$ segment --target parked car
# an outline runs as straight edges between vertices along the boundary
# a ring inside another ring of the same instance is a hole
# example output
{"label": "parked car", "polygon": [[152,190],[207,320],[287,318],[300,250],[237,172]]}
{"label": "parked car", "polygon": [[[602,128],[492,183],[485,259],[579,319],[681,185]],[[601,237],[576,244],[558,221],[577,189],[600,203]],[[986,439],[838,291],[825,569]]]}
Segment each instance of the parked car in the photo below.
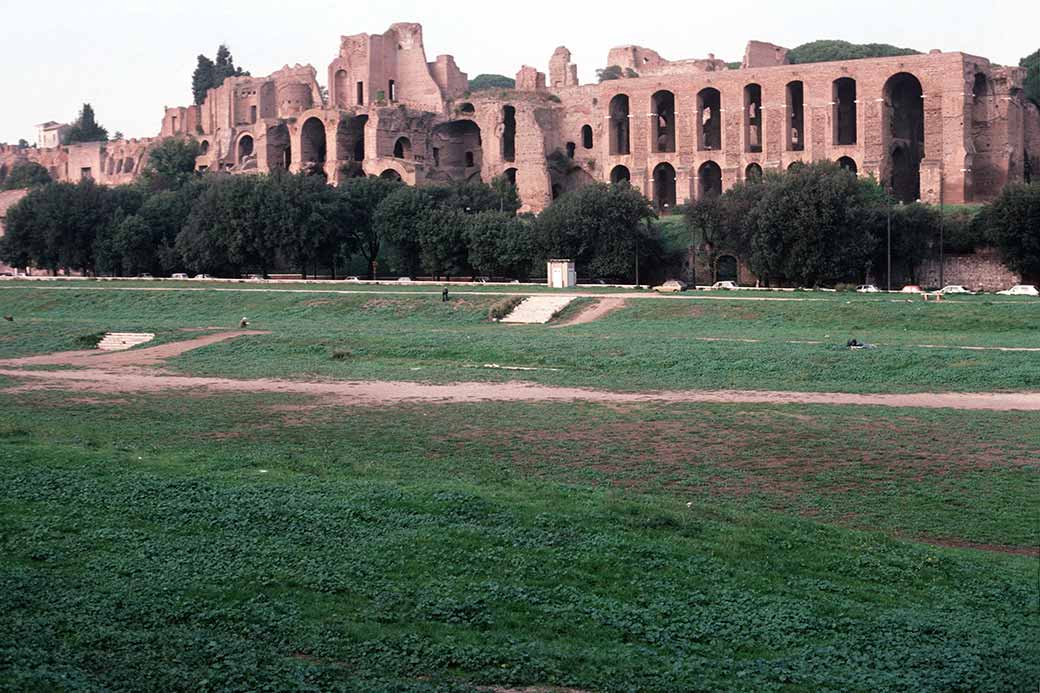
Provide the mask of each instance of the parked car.
{"label": "parked car", "polygon": [[923,293],[922,288],[918,285],[906,285],[901,289],[900,293],[916,294]]}
{"label": "parked car", "polygon": [[155,278],[150,274],[148,273],[142,273],[137,276],[138,279],[150,280]]}
{"label": "parked car", "polygon": [[662,293],[683,292],[687,287],[686,283],[679,280],[673,280],[675,279],[666,281],[660,285],[653,288],[654,291]]}
{"label": "parked car", "polygon": [[248,277],[249,280],[263,280],[264,278],[263,274],[259,274],[253,273],[255,274],[249,274]]}
{"label": "parked car", "polygon": [[875,285],[871,284],[857,286],[855,291],[859,293],[876,293],[881,292]]}
{"label": "parked car", "polygon": [[412,278],[408,277],[399,277],[397,281],[397,282],[402,283],[410,283],[413,281]]}
{"label": "parked car", "polygon": [[710,288],[710,290],[735,290],[740,288],[736,282],[732,281],[718,281],[713,284]]}
{"label": "parked car", "polygon": [[1015,296],[1036,296],[1040,295],[1040,292],[1035,285],[1016,285],[1008,289],[996,292],[998,295]]}
{"label": "parked car", "polygon": [[349,282],[360,282],[361,280],[356,276],[348,276],[344,278],[344,281]]}
{"label": "parked car", "polygon": [[199,273],[201,274],[196,274],[194,277],[195,280],[205,280],[212,279],[211,275],[207,274]]}
{"label": "parked car", "polygon": [[961,285],[947,285],[938,291],[937,293],[942,295],[963,294],[974,295],[975,292],[969,290]]}
{"label": "parked car", "polygon": [[184,273],[174,273],[171,275],[171,279],[178,280],[184,280],[188,279],[188,275]]}

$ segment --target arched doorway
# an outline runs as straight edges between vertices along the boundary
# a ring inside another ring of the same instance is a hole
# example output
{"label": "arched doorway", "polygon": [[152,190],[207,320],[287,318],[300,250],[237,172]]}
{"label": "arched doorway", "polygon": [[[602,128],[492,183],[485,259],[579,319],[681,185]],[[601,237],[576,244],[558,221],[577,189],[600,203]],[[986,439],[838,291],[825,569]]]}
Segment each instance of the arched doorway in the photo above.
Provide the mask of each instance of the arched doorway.
{"label": "arched doorway", "polygon": [[313,117],[305,122],[301,130],[301,160],[303,164],[323,165],[327,158],[327,146],[325,125],[320,119]]}
{"label": "arched doorway", "polygon": [[786,86],[786,111],[787,117],[786,140],[786,148],[790,151],[804,151],[804,86],[802,81],[791,81]]}
{"label": "arched doorway", "polygon": [[833,145],[855,145],[857,138],[857,88],[856,81],[851,78],[846,77],[835,80],[832,84],[832,101]]}
{"label": "arched doorway", "polygon": [[755,153],[762,152],[762,87],[757,84],[750,84],[744,87],[744,117],[745,151]]}
{"label": "arched doorway", "polygon": [[386,169],[380,174],[380,178],[396,181],[401,181],[402,179],[400,175],[396,170],[392,169]]}
{"label": "arched doorway", "polygon": [[267,160],[269,169],[279,168],[288,170],[291,164],[291,141],[288,127],[283,123],[268,129],[267,136]]}
{"label": "arched doorway", "polygon": [[504,161],[511,162],[515,161],[516,141],[516,108],[510,105],[505,105],[502,110],[503,120],[502,150],[501,154]]}
{"label": "arched doorway", "polygon": [[736,282],[738,279],[738,263],[736,258],[731,255],[720,255],[716,261],[716,281],[731,281]]}
{"label": "arched doorway", "polygon": [[790,173],[797,173],[805,168],[804,162],[800,161],[794,161],[788,165],[787,170]]}
{"label": "arched doorway", "polygon": [[708,161],[701,165],[698,171],[698,199],[705,199],[719,196],[722,191],[722,176],[721,169],[718,164],[713,161]]}
{"label": "arched doorway", "polygon": [[336,142],[336,159],[341,161],[354,162],[363,162],[366,157],[365,131],[369,117],[365,115],[342,118],[337,127]]}
{"label": "arched doorway", "polygon": [[630,183],[631,177],[629,169],[624,166],[620,165],[613,168],[610,175],[611,184]]}
{"label": "arched doorway", "polygon": [[254,149],[254,141],[252,135],[244,135],[239,140],[237,150],[237,162],[240,166],[246,157],[252,156]]}
{"label": "arched doorway", "polygon": [[844,156],[839,158],[837,162],[840,167],[845,170],[849,171],[855,175],[858,171],[858,167],[854,159],[850,157]]}
{"label": "arched doorway", "polygon": [[430,136],[428,145],[432,150],[433,166],[427,169],[427,179],[434,181],[466,180],[473,177],[474,173],[479,174],[482,167],[482,139],[480,127],[474,121],[466,119],[451,121],[435,127]]}
{"label": "arched doorway", "polygon": [[887,140],[884,178],[896,199],[905,203],[912,203],[920,198],[920,163],[924,156],[925,138],[924,126],[923,91],[920,81],[910,73],[898,73],[887,81],[884,88],[883,133]]}
{"label": "arched doorway", "polygon": [[666,213],[676,206],[676,173],[674,168],[667,162],[658,164],[653,171],[653,200],[655,208]]}
{"label": "arched doorway", "polygon": [[745,180],[749,182],[757,182],[762,180],[763,175],[763,171],[760,165],[756,163],[750,163],[745,170]]}

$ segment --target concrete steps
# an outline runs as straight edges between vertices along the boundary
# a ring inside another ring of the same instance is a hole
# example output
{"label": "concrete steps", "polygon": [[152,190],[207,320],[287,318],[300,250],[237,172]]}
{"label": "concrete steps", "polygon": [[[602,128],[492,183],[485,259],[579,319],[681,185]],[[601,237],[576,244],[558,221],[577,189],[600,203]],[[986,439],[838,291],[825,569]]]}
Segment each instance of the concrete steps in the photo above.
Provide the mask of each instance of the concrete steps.
{"label": "concrete steps", "polygon": [[543,324],[548,322],[554,314],[561,310],[574,300],[574,296],[553,296],[531,296],[526,298],[507,316],[500,321],[504,323],[521,324]]}
{"label": "concrete steps", "polygon": [[103,351],[119,351],[129,349],[137,345],[151,341],[156,336],[152,333],[107,333],[102,340],[98,343],[97,348]]}

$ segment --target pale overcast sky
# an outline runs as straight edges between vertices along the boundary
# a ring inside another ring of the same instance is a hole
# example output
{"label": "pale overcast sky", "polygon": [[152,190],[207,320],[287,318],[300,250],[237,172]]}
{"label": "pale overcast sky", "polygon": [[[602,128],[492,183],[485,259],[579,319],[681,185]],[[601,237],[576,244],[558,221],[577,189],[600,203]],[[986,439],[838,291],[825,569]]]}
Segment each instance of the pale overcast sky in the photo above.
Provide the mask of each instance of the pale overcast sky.
{"label": "pale overcast sky", "polygon": [[747,39],[759,39],[790,47],[815,39],[841,39],[859,43],[884,42],[925,51],[935,48],[981,55],[1001,64],[1014,64],[1040,47],[1040,2],[1033,0],[860,0],[853,2],[802,0],[603,2],[597,4],[538,0],[483,1],[479,0],[362,2],[310,0],[267,2],[263,0],[179,0],[175,2],[99,0],[53,0],[39,5],[23,0],[0,0],[0,39],[6,66],[0,73],[0,141],[35,140],[35,124],[50,120],[71,121],[84,101],[92,103],[100,122],[112,132],[120,130],[129,137],[157,135],[164,107],[191,103],[190,79],[199,53],[213,54],[221,41],[230,45],[237,65],[263,76],[286,64],[309,63],[316,67],[320,84],[325,84],[327,66],[337,53],[340,35],[384,32],[393,21],[422,22],[428,58],[448,52],[471,78],[484,72],[512,75],[525,63],[547,72],[548,59],[557,45],[569,46],[583,82],[592,81],[612,45],[639,44],[656,50],[667,59],[703,57],[710,53],[728,61],[740,61]]}

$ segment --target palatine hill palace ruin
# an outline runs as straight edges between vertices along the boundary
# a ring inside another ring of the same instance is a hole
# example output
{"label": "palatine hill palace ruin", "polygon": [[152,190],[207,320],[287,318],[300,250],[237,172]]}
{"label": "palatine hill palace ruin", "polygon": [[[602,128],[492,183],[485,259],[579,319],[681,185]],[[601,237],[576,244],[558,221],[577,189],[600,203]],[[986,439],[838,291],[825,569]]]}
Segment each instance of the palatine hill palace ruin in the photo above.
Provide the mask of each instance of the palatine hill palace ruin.
{"label": "palatine hill palace ruin", "polygon": [[166,108],[159,137],[41,148],[0,148],[0,163],[8,165],[27,157],[45,166],[57,180],[75,181],[87,176],[106,184],[129,183],[139,172],[150,148],[162,138],[180,136],[200,141],[197,169],[247,173],[284,169],[322,174],[331,183],[362,174],[395,177],[412,184],[504,176],[517,185],[525,210],[543,210],[555,196],[594,181],[629,181],[662,209],[719,192],[742,180],[809,161],[830,160],[883,182],[899,200],[956,203],[992,200],[1007,183],[1040,176],[1040,113],[1023,95],[1024,68],[995,66],[985,58],[954,52],[809,64],[789,64],[783,47],[755,41],[749,43],[739,70],[713,58],[669,61],[647,48],[628,46],[611,49],[607,62],[637,76],[581,86],[569,50],[559,47],[550,58],[548,75],[526,65],[518,71],[515,90],[491,89],[470,94],[468,79],[449,54],[426,59],[421,25],[401,22],[382,34],[344,36],[327,72],[327,97],[312,66],[287,66],[266,77],[230,77],[208,93],[202,105]]}

